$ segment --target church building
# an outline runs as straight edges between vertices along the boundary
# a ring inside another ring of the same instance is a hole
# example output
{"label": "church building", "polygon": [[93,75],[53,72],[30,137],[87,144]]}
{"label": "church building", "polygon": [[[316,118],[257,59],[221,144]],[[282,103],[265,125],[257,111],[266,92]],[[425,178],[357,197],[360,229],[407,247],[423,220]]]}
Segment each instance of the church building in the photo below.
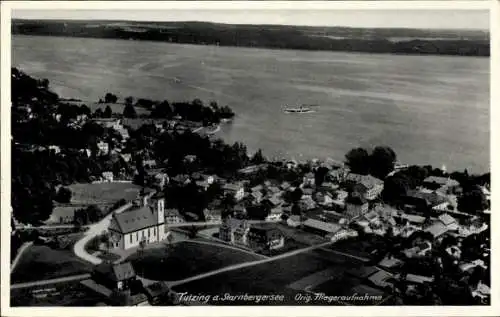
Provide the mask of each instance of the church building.
{"label": "church building", "polygon": [[109,228],[110,235],[110,239],[113,248],[127,249],[139,246],[141,242],[146,244],[161,241],[166,238],[165,217],[165,200],[162,194],[157,193],[151,197],[146,196],[142,197],[140,204],[120,213],[114,213],[111,220]]}

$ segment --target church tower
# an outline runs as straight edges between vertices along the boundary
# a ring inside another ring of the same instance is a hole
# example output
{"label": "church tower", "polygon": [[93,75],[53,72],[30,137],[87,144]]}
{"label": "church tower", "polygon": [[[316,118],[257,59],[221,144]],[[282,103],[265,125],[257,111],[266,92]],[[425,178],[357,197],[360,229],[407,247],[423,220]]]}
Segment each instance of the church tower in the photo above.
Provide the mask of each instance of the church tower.
{"label": "church tower", "polygon": [[165,233],[165,201],[164,195],[162,192],[158,192],[152,197],[154,214],[155,214],[157,218],[156,220],[158,236],[158,241],[164,240],[166,236]]}

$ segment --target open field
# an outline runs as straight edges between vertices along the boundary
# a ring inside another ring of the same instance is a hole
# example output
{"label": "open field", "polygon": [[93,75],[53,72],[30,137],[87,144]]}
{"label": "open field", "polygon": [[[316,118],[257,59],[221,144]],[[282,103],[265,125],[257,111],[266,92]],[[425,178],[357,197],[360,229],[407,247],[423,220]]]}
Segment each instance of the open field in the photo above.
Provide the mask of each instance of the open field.
{"label": "open field", "polygon": [[[199,294],[222,295],[229,292],[231,295],[246,294],[281,294],[285,295],[285,302],[279,302],[259,303],[261,304],[280,305],[295,304],[294,296],[299,291],[286,287],[292,283],[318,271],[324,270],[332,267],[332,263],[319,258],[309,253],[305,253],[283,259],[219,274],[206,278],[174,287],[175,291],[181,292],[185,291],[191,294]],[[244,302],[233,301],[231,302],[219,302],[218,305],[237,305]]]}
{"label": "open field", "polygon": [[167,248],[158,248],[146,249],[143,254],[137,253],[126,259],[131,261],[138,275],[142,276],[148,279],[158,280],[173,281],[183,279],[195,275],[215,270],[229,265],[252,261],[260,259],[258,256],[232,249],[212,245],[192,243],[185,241],[173,244]]}
{"label": "open field", "polygon": [[[437,56],[417,56],[259,49],[190,45],[102,39],[23,36],[13,36],[13,65],[34,76],[48,79],[56,92],[63,97],[97,100],[109,91],[119,96],[175,101],[200,99],[207,103],[214,99],[221,105],[228,105],[237,113],[233,123],[222,126],[218,135],[229,142],[240,141],[246,144],[251,153],[261,147],[266,156],[282,155],[299,159],[332,157],[341,160],[351,148],[359,146],[388,145],[394,149],[400,161],[410,164],[431,164],[438,167],[446,165],[448,170],[464,170],[475,173],[484,172],[489,169],[489,125],[490,121],[489,92],[489,58]],[[318,112],[304,115],[283,114],[282,106],[302,104],[319,104]],[[182,82],[176,82],[171,78],[179,78]]]}
{"label": "open field", "polygon": [[18,283],[49,279],[90,272],[91,266],[87,263],[78,259],[73,253],[72,250],[67,249],[63,250],[55,250],[45,246],[33,245],[23,254],[16,268],[11,275],[11,283]]}
{"label": "open field", "polygon": [[94,184],[84,183],[80,183],[76,184],[73,184],[69,186],[72,192],[71,204],[112,204],[121,199],[130,200],[135,199],[141,188],[139,186],[129,183],[98,183]]}
{"label": "open field", "polygon": [[53,210],[51,215],[49,219],[44,222],[47,224],[57,224],[72,223],[72,221],[67,220],[74,217],[74,212],[78,209],[82,208],[82,206],[56,206]]}
{"label": "open field", "polygon": [[81,306],[93,306],[104,300],[100,296],[96,295],[78,282],[68,282],[52,286],[28,288],[24,289],[11,290],[11,306],[38,306],[36,307],[45,306]]}

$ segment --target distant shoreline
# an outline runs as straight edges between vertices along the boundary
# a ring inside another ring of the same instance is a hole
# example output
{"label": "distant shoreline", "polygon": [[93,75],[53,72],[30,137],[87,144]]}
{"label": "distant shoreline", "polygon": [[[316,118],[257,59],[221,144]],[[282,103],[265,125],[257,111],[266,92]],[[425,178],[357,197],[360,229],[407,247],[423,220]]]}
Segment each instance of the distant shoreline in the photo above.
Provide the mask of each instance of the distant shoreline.
{"label": "distant shoreline", "polygon": [[[365,37],[356,29],[332,28],[321,35],[317,29],[297,26],[280,26],[259,30],[255,26],[223,25],[204,23],[163,24],[153,27],[138,24],[131,28],[125,25],[119,26],[103,23],[89,27],[90,22],[39,20],[28,21],[24,20],[14,20],[12,24],[12,35],[21,35],[129,40],[210,46],[255,48],[279,50],[321,51],[405,55],[428,55],[490,57],[489,41],[475,34],[469,36],[460,33],[453,37],[446,36],[440,37],[438,32],[432,36],[426,33],[431,31],[419,30],[407,31],[409,34],[400,34],[398,30],[392,30],[393,34],[385,34],[392,29],[382,31],[386,33],[372,35]],[[408,40],[390,41],[391,37],[402,37]]]}

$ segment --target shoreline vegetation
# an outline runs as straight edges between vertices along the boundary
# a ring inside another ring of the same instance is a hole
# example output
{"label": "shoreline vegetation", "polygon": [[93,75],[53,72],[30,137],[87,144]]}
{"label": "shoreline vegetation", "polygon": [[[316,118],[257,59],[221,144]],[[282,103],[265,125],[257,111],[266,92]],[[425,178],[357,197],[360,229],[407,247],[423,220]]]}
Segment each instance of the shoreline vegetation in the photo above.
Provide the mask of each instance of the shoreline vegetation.
{"label": "shoreline vegetation", "polygon": [[80,21],[58,20],[12,20],[12,34],[43,36],[76,37],[151,41],[184,44],[280,49],[377,53],[426,55],[490,56],[489,32],[478,30],[429,30],[407,29],[371,29],[340,27],[317,27],[274,25],[237,25],[203,22],[143,22],[121,21]]}

